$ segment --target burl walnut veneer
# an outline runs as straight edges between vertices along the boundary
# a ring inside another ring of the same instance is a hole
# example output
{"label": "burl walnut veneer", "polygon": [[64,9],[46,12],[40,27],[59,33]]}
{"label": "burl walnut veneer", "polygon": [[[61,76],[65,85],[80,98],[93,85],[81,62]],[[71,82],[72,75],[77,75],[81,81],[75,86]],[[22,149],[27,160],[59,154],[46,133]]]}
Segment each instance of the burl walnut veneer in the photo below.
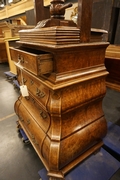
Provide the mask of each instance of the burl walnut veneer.
{"label": "burl walnut veneer", "polygon": [[[19,85],[26,85],[30,96],[24,97],[20,96],[15,104],[15,111],[19,118],[19,123],[29,138],[31,143],[48,171],[49,180],[59,180],[64,179],[64,175],[67,173],[79,163],[96,151],[102,146],[102,139],[105,135],[107,130],[106,122],[102,108],[102,101],[106,92],[105,79],[107,74],[108,74],[104,65],[105,51],[108,44],[107,42],[90,42],[90,34],[87,29],[86,34],[87,38],[80,33],[80,42],[74,43],[67,43],[66,38],[63,44],[51,44],[44,41],[44,43],[35,43],[33,38],[37,36],[34,32],[33,34],[34,28],[31,33],[31,41],[26,38],[31,32],[27,30],[19,32],[22,37],[19,43],[21,48],[17,49],[11,49],[11,56],[14,61],[20,61],[16,63],[18,76]],[[64,34],[65,27],[61,26],[58,28],[56,25],[56,31],[60,29],[60,36]],[[72,27],[67,35],[67,36],[71,35],[73,28],[76,32],[80,27]],[[46,27],[40,27],[40,34],[45,33]],[[46,57],[48,71],[44,70],[45,57]],[[52,19],[48,19],[47,23],[51,24]],[[86,4],[92,1],[84,0]],[[61,21],[61,17],[56,21]],[[43,32],[41,33],[41,29],[43,28]]]}

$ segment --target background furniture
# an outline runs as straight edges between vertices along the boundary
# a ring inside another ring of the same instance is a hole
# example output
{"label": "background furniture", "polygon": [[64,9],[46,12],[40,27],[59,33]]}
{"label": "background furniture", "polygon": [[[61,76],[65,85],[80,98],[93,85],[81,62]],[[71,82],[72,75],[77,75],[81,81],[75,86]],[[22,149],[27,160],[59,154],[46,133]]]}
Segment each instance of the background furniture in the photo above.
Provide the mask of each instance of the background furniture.
{"label": "background furniture", "polygon": [[0,63],[8,62],[7,54],[6,50],[5,41],[4,43],[4,38],[0,38],[0,51],[1,49],[0,58]]}
{"label": "background furniture", "polygon": [[105,65],[109,73],[106,79],[106,83],[107,87],[114,89],[118,91],[120,91],[120,46],[118,45],[109,45],[109,46],[106,51],[105,60]]}

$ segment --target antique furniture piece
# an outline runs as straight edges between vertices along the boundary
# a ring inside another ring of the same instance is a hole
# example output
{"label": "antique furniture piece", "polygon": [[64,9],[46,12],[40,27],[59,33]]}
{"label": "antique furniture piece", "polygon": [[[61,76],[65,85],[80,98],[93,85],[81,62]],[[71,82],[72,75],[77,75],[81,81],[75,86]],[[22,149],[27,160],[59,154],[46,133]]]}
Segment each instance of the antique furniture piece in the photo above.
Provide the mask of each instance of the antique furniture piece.
{"label": "antique furniture piece", "polygon": [[1,28],[0,29],[0,51],[1,49],[0,58],[0,63],[3,63],[8,61],[6,49],[4,40],[4,36]]}
{"label": "antique furniture piece", "polygon": [[[20,39],[19,38],[18,33],[17,35],[12,33],[12,28],[15,27],[11,24],[7,22],[0,22],[0,27],[3,33],[3,38],[4,36],[3,40],[4,44],[2,47],[4,50],[6,54],[6,56],[5,54],[7,60],[9,64],[9,68],[11,73],[16,74],[16,68],[13,61],[11,59],[9,47],[12,46],[16,47],[14,46],[16,46],[15,41]],[[1,55],[3,52],[4,51],[1,51]]]}
{"label": "antique furniture piece", "polygon": [[[92,4],[92,0],[79,0],[78,26],[73,22],[64,19],[65,8],[71,6],[71,4],[65,5],[62,0],[52,0],[50,10],[52,18],[39,22],[35,28],[30,30],[22,30],[18,33],[20,34],[19,48],[10,48],[12,58],[16,63],[17,68],[18,80],[22,90],[22,93],[15,104],[15,111],[19,118],[18,122],[25,132],[38,155],[45,166],[48,172],[49,179],[54,180],[59,180],[64,179],[64,175],[67,173],[79,163],[97,150],[103,145],[102,140],[106,133],[107,129],[106,122],[102,108],[102,100],[106,92],[105,79],[107,74],[108,74],[104,65],[105,51],[108,44],[107,42],[91,41],[90,23],[91,19]],[[90,16],[86,15],[87,12]]]}
{"label": "antique furniture piece", "polygon": [[109,45],[107,49],[106,48],[105,61],[105,65],[107,69],[107,70],[109,73],[106,79],[106,84],[108,87],[118,91],[120,91],[120,46],[118,45]]}

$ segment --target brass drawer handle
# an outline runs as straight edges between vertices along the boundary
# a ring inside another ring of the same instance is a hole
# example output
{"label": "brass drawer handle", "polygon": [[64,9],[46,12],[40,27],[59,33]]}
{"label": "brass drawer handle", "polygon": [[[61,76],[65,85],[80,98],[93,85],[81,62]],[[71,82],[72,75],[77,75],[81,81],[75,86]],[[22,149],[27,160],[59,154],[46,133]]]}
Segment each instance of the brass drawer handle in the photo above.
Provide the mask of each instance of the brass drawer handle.
{"label": "brass drawer handle", "polygon": [[41,98],[43,98],[45,95],[45,93],[41,91],[37,88],[36,93],[37,96]]}
{"label": "brass drawer handle", "polygon": [[28,80],[23,77],[23,82],[26,83],[27,81]]}
{"label": "brass drawer handle", "polygon": [[18,62],[24,63],[24,59],[19,53],[18,56]]}
{"label": "brass drawer handle", "polygon": [[30,84],[33,85],[34,83],[33,79],[32,81],[31,79]]}
{"label": "brass drawer handle", "polygon": [[32,97],[31,100],[34,105],[35,103],[35,101]]}
{"label": "brass drawer handle", "polygon": [[26,121],[28,126],[30,123],[30,119],[27,119]]}
{"label": "brass drawer handle", "polygon": [[48,118],[47,117],[47,114],[41,110],[40,111],[40,116],[44,119]]}
{"label": "brass drawer handle", "polygon": [[25,96],[25,99],[28,100],[30,99],[29,96]]}
{"label": "brass drawer handle", "polygon": [[35,137],[32,133],[30,134],[32,142],[36,145],[38,145],[38,143],[35,138]]}
{"label": "brass drawer handle", "polygon": [[40,92],[40,96],[42,99],[45,95],[45,93],[44,92]]}

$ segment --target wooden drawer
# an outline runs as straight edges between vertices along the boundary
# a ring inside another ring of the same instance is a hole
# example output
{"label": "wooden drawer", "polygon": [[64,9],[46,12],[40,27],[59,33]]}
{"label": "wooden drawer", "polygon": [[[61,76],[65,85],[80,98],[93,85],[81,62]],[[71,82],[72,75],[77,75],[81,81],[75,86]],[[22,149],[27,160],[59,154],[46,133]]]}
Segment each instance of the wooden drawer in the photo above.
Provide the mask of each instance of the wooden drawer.
{"label": "wooden drawer", "polygon": [[38,76],[42,74],[44,74],[51,73],[53,70],[53,63],[52,56],[51,54],[40,51],[29,49],[25,49],[23,50],[11,47],[10,48],[11,59],[16,62],[19,62],[20,64],[21,65],[27,70]]}
{"label": "wooden drawer", "polygon": [[33,118],[22,104],[20,104],[18,114],[19,120],[25,128],[26,129],[28,133],[30,138],[35,145],[39,146],[40,152],[41,150],[41,149],[45,136],[46,136],[44,132],[40,127],[35,121],[34,118]]}
{"label": "wooden drawer", "polygon": [[[20,101],[25,107],[29,113],[34,119],[42,129],[44,132],[47,132],[49,128],[50,124],[50,117],[49,113],[44,110],[34,99],[31,94],[30,96],[25,98],[21,96],[19,99],[20,99]],[[19,104],[18,102],[17,104]]]}
{"label": "wooden drawer", "polygon": [[17,67],[18,81],[21,86],[22,84],[22,80],[27,87],[29,92],[32,94],[36,101],[37,101],[41,104],[44,105],[45,110],[46,109],[47,101],[48,103],[49,93],[50,95],[49,89],[42,84],[39,78],[38,78],[24,70],[22,70],[18,68]]}

